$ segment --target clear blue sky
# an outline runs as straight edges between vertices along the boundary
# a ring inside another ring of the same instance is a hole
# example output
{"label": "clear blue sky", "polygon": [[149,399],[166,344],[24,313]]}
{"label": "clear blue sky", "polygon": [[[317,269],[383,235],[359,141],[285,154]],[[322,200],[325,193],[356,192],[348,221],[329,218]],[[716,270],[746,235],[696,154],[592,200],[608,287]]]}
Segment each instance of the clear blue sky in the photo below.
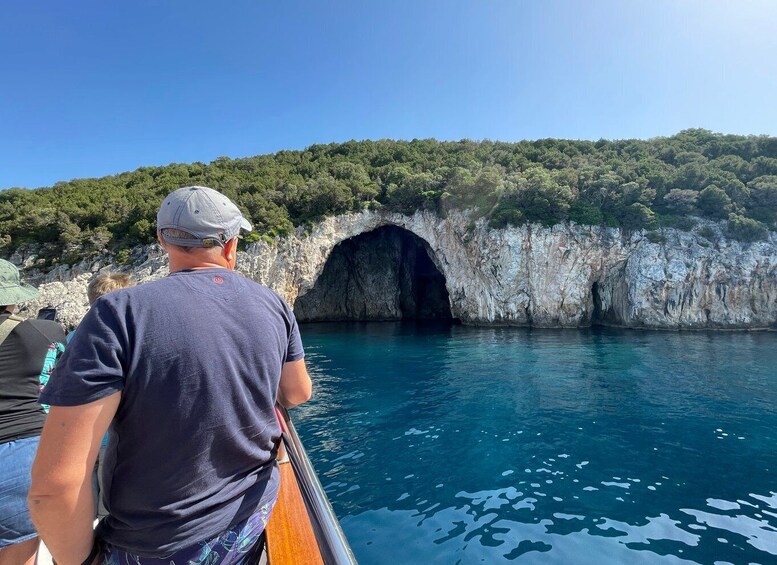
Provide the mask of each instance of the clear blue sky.
{"label": "clear blue sky", "polygon": [[777,0],[470,0],[315,0],[115,0],[22,0],[2,3],[0,30],[0,188],[42,186],[73,178],[111,174],[149,165],[212,160],[219,156],[239,157],[306,147],[312,143],[379,138],[495,139],[509,141],[550,137],[584,139],[668,136],[690,126],[728,133],[777,135]]}

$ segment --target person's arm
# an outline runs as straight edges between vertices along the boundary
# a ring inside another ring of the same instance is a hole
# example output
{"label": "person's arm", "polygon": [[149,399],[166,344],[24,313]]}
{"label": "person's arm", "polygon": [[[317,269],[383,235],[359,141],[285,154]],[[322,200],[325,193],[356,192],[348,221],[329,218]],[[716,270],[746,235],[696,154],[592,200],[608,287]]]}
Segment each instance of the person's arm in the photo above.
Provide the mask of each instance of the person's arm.
{"label": "person's arm", "polygon": [[90,553],[94,540],[93,532],[94,510],[91,477],[102,440],[117,410],[122,392],[117,392],[98,400],[81,406],[52,406],[43,430],[37,455],[32,468],[32,482],[28,497],[28,501],[33,522],[58,565],[80,565]]}
{"label": "person's arm", "polygon": [[289,408],[308,401],[312,395],[312,383],[307,371],[304,359],[287,362],[283,364],[278,392],[278,402],[285,407]]}

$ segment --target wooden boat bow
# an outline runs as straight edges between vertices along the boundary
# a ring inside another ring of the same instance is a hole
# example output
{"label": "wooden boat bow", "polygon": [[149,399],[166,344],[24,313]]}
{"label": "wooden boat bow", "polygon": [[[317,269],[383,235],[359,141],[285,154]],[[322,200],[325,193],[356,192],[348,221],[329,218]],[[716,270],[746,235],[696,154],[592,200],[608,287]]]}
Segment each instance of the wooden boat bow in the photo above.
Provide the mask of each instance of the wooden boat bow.
{"label": "wooden boat bow", "polygon": [[282,436],[278,457],[281,479],[281,484],[277,501],[266,529],[267,558],[269,565],[355,565],[356,561],[332,508],[307,455],[286,409],[277,407]]}

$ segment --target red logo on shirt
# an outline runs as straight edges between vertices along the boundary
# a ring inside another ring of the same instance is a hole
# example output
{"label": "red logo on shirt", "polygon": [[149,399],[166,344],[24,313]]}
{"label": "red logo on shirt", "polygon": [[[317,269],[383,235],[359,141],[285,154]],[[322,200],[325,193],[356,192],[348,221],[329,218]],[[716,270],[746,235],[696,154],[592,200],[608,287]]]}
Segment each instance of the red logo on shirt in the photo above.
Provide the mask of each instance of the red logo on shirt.
{"label": "red logo on shirt", "polygon": [[225,281],[224,280],[221,276],[215,276],[213,279],[213,281],[217,284],[221,284]]}

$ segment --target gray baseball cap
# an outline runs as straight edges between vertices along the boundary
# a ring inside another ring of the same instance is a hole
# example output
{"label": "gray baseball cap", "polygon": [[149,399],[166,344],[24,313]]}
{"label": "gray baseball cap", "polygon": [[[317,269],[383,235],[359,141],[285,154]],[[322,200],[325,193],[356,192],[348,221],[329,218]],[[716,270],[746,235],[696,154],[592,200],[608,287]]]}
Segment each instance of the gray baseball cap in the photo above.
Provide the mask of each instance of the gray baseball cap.
{"label": "gray baseball cap", "polygon": [[236,205],[228,198],[214,189],[200,186],[192,186],[178,189],[168,195],[161,204],[157,217],[157,230],[161,231],[167,228],[173,228],[191,234],[193,238],[180,238],[162,234],[165,241],[171,244],[186,247],[206,247],[223,246],[226,242],[239,235],[241,229],[251,231],[253,227],[244,217]]}
{"label": "gray baseball cap", "polygon": [[7,305],[18,304],[36,297],[40,293],[33,287],[21,282],[18,268],[14,265],[6,260],[0,259],[0,305]]}

